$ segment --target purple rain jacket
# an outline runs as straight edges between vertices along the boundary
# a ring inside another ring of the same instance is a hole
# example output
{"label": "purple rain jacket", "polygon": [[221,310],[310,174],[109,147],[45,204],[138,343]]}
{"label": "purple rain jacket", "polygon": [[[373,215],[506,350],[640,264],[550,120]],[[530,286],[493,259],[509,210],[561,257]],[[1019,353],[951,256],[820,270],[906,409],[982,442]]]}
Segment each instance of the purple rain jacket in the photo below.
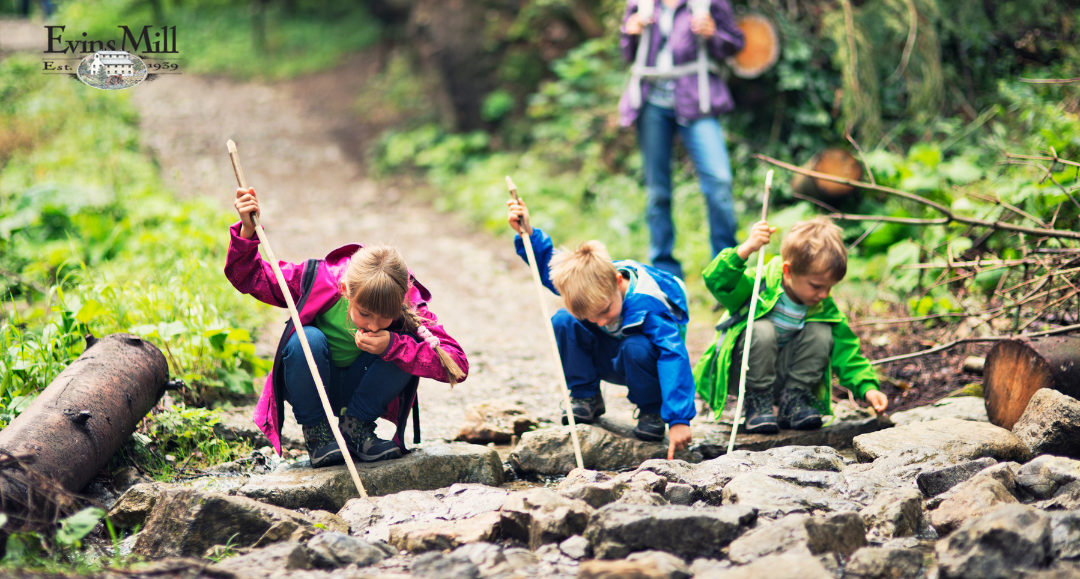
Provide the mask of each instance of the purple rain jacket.
{"label": "purple rain jacket", "polygon": [[[242,223],[238,222],[229,229],[231,238],[224,269],[226,276],[237,290],[270,305],[283,308],[287,306],[270,264],[262,259],[258,251],[258,238],[244,239],[239,234]],[[310,324],[319,313],[323,313],[340,300],[339,282],[348,264],[349,258],[363,245],[351,244],[332,251],[320,262],[313,285],[305,302],[298,313],[302,324]],[[411,335],[394,332],[394,324],[389,328],[391,341],[382,357],[412,375],[447,382],[447,375],[434,349],[423,341]],[[281,453],[280,433],[284,418],[282,414],[284,393],[276,389],[272,371],[267,378],[253,417],[256,424],[267,436],[277,453]],[[431,293],[410,274],[411,286],[406,296],[414,305],[416,313],[430,322],[427,326],[431,333],[439,339],[442,347],[456,362],[464,373],[468,374],[468,362],[460,345],[438,324],[436,316],[428,310],[427,303],[431,298]],[[295,303],[300,297],[304,263],[296,264],[278,261]],[[383,417],[397,423],[396,399]]]}
{"label": "purple rain jacket", "polygon": [[[714,74],[709,73],[711,104],[709,112],[705,114],[700,111],[697,75],[693,74],[676,79],[675,96],[675,112],[680,121],[692,121],[707,116],[714,116],[731,111],[735,106],[729,89],[724,81]],[[744,35],[736,25],[732,9],[728,0],[710,0],[710,12],[716,24],[716,30],[706,43],[708,54],[712,59],[720,61],[737,53],[744,45]],[[671,37],[673,60],[676,65],[694,62],[697,58],[697,37],[690,31],[691,13],[686,0],[680,0],[675,16]],[[641,111],[631,106],[628,91],[624,91],[619,104],[620,123],[624,126],[632,126]],[[620,44],[624,59],[633,63],[640,39],[640,35],[628,35],[623,33]],[[655,66],[661,40],[657,25],[654,21],[647,61],[647,66]],[[637,11],[640,0],[628,0],[623,22]],[[647,102],[649,87],[647,82],[642,84],[642,103]],[[644,0],[658,3],[662,0]]]}

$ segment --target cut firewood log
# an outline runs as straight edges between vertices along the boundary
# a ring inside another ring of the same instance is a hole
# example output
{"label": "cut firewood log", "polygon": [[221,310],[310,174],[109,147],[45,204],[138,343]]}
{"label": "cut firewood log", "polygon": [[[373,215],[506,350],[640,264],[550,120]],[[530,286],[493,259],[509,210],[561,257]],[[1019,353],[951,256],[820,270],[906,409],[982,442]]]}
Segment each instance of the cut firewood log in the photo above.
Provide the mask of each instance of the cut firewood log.
{"label": "cut firewood log", "polygon": [[761,14],[751,13],[738,18],[735,25],[743,32],[745,40],[743,49],[727,61],[736,76],[743,78],[756,78],[773,67],[777,61],[780,54],[780,41],[774,26],[768,18]]}
{"label": "cut firewood log", "polygon": [[1027,340],[1010,340],[1000,342],[992,348],[986,357],[984,371],[984,395],[987,412],[991,423],[1010,430],[1023,413],[1035,392],[1042,388],[1050,388],[1072,397],[1080,399],[1080,336],[1054,336]]}
{"label": "cut firewood log", "polygon": [[[830,148],[816,154],[802,167],[809,170],[847,179],[854,181],[860,181],[863,176],[863,168],[857,159],[847,150],[839,148]],[[811,178],[801,174],[795,174],[792,180],[792,189],[804,195],[828,201],[834,201],[852,194],[856,189],[852,186],[821,179]]]}

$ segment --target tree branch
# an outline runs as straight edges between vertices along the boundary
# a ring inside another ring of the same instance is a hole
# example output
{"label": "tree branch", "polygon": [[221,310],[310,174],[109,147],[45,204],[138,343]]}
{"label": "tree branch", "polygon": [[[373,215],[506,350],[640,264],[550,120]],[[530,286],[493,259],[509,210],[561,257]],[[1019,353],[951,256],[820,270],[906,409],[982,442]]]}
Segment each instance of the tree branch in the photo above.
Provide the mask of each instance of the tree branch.
{"label": "tree branch", "polygon": [[1021,334],[1006,336],[992,336],[977,338],[966,338],[957,340],[925,350],[871,361],[871,365],[878,365],[927,355],[943,351],[964,343],[983,342],[1001,341],[1025,338],[1053,335],[1080,330],[1080,324],[1075,324],[1054,329],[1028,334]]}

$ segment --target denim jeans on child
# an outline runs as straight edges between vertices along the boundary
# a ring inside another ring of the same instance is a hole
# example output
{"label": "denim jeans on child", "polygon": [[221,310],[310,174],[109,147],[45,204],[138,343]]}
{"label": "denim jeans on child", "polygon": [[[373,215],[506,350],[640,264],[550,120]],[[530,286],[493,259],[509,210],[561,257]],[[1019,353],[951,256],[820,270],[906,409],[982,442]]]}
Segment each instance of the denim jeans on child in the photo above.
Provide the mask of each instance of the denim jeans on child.
{"label": "denim jeans on child", "polygon": [[[782,348],[778,347],[776,328],[771,321],[761,317],[754,323],[746,383],[747,394],[755,393],[768,395],[773,399],[778,399],[785,390],[800,389],[811,392],[820,383],[830,360],[833,346],[832,324],[808,321],[801,330],[793,335]],[[733,354],[729,384],[733,386],[728,392],[737,394],[745,335],[745,330],[735,344]]]}
{"label": "denim jeans on child", "polygon": [[[383,360],[377,355],[363,352],[350,367],[339,368],[333,364],[327,340],[322,331],[312,326],[304,326],[304,330],[332,407],[337,414],[345,407],[348,414],[362,421],[373,422],[385,412],[390,402],[401,393],[413,377],[391,362]],[[326,418],[315,384],[302,349],[298,335],[294,333],[289,339],[283,353],[283,360],[286,386],[297,423],[303,426],[315,425]]]}
{"label": "denim jeans on child", "polygon": [[600,394],[600,380],[628,387],[628,399],[639,407],[643,413],[659,414],[663,401],[658,372],[659,349],[642,334],[631,334],[621,339],[610,336],[593,323],[575,318],[566,309],[561,309],[553,316],[552,321],[568,387],[573,398],[586,398]]}
{"label": "denim jeans on child", "polygon": [[692,121],[685,126],[678,123],[673,109],[661,108],[646,102],[637,122],[640,145],[643,157],[648,198],[647,219],[651,237],[649,257],[654,266],[683,278],[681,264],[673,256],[675,235],[671,212],[672,189],[671,166],[673,140],[676,129],[695,166],[701,189],[707,203],[712,255],[718,254],[722,249],[736,245],[735,234],[737,228],[732,193],[732,174],[722,128],[715,117],[706,117]]}

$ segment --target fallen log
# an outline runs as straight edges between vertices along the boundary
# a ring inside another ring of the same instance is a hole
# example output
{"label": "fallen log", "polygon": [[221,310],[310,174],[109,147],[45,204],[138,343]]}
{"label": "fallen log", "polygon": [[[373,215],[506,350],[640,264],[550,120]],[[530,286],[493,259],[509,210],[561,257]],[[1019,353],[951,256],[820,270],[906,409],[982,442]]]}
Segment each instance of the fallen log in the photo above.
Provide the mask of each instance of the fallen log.
{"label": "fallen log", "polygon": [[[863,168],[856,158],[847,150],[839,148],[830,148],[815,154],[802,168],[852,181],[860,181],[863,176]],[[791,186],[797,193],[818,199],[835,201],[851,194],[857,189],[853,186],[848,184],[811,177],[797,173],[792,179]]]}
{"label": "fallen log", "polygon": [[[132,334],[115,334],[97,340],[43,390],[31,406],[0,432],[0,451],[27,458],[25,467],[54,481],[70,492],[78,492],[94,477],[135,430],[139,423],[164,393],[168,376],[167,360],[157,347]],[[6,512],[12,496],[24,491],[8,484],[8,479],[0,477],[0,499]]]}
{"label": "fallen log", "polygon": [[992,348],[986,357],[984,368],[984,394],[986,407],[990,422],[998,426],[1011,430],[1024,411],[1035,392],[1042,388],[1049,388],[1080,400],[1080,336],[1054,336],[1027,340],[1009,340],[1000,342]]}
{"label": "fallen log", "polygon": [[771,21],[762,14],[752,13],[737,17],[736,25],[744,34],[744,47],[733,57],[728,60],[729,65],[736,76],[749,79],[756,78],[773,67],[777,61],[780,54],[780,40],[775,28]]}

